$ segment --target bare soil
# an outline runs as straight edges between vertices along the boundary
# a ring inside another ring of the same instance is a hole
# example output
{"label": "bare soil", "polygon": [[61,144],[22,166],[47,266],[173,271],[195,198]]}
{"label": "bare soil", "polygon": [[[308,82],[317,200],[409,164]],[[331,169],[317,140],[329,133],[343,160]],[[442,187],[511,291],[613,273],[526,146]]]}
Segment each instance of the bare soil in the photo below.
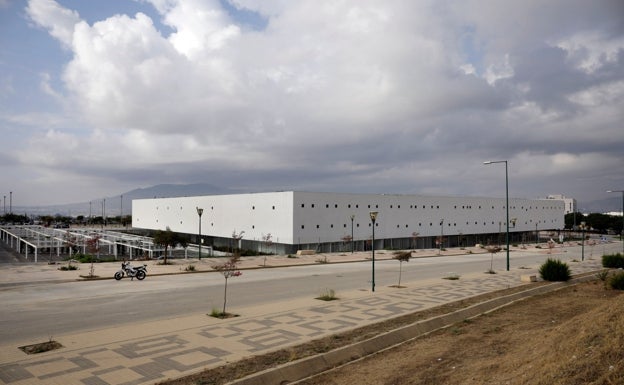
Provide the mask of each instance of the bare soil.
{"label": "bare soil", "polygon": [[[624,384],[624,296],[621,291],[607,290],[601,281],[596,280],[520,301],[491,313],[460,323],[315,377],[299,382],[306,385],[368,384],[373,385],[433,384],[570,384]],[[514,288],[449,304],[286,349],[254,357],[187,377],[160,383],[168,385],[212,384],[217,385],[290,361],[366,339],[383,332],[430,317],[450,312],[493,297],[503,295],[526,288]]]}

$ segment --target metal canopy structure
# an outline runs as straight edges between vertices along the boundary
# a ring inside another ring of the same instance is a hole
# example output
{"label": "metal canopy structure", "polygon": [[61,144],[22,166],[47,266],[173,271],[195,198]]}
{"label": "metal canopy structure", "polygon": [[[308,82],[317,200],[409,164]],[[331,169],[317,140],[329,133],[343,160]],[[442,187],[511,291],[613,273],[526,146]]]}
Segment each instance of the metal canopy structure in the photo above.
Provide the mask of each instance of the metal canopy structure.
{"label": "metal canopy structure", "polygon": [[[52,228],[35,225],[17,225],[0,227],[0,239],[19,253],[24,255],[27,260],[32,256],[33,262],[38,262],[38,258],[45,258],[46,253],[50,261],[53,253],[58,258],[62,254],[68,254],[70,258],[76,253],[105,255],[112,256],[116,259],[121,255],[129,259],[142,258],[151,258],[164,252],[164,247],[154,244],[152,237],[136,235],[115,231],[91,228],[76,228],[62,229]],[[194,252],[199,249],[199,245],[189,245],[184,251],[186,259],[189,251]],[[89,250],[89,245],[97,238],[97,251]],[[175,250],[182,249],[170,249],[171,254]]]}

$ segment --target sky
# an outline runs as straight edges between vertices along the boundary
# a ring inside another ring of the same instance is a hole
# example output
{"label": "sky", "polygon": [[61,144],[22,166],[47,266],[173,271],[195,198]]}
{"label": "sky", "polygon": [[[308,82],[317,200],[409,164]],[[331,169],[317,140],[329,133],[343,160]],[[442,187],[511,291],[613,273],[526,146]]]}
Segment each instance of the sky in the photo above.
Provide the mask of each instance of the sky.
{"label": "sky", "polygon": [[556,193],[586,201],[610,198],[606,190],[624,190],[624,3],[620,0],[530,0],[513,2],[493,0],[88,0],[0,0],[0,194],[17,206],[59,204],[88,201],[154,185],[204,183],[246,192],[295,190],[304,191],[505,197],[505,163],[482,164],[486,161],[507,160],[510,197],[537,198]]}

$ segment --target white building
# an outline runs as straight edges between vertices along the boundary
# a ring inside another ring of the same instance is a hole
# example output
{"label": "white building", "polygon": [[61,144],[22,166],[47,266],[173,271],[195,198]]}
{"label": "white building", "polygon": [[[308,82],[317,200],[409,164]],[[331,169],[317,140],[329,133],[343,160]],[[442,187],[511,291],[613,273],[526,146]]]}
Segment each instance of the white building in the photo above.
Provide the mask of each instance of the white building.
{"label": "white building", "polygon": [[572,213],[577,211],[577,204],[576,199],[572,198],[565,197],[564,195],[558,194],[547,195],[547,199],[560,200],[564,202],[565,211],[564,209],[564,215],[567,214]]}
{"label": "white building", "polygon": [[[199,229],[198,207],[203,209],[201,220],[201,231],[204,245],[226,246],[231,245],[233,234],[244,232],[241,248],[262,250],[262,240],[270,233],[273,244],[271,252],[292,253],[299,249],[315,249],[319,251],[350,250],[351,243],[344,240],[353,235],[355,249],[360,250],[369,247],[372,233],[371,211],[378,211],[375,229],[375,248],[424,248],[435,247],[436,237],[443,236],[444,247],[482,243],[495,243],[504,240],[506,213],[504,198],[449,197],[410,195],[329,193],[288,191],[279,192],[148,199],[133,200],[132,211],[133,227],[152,230],[164,230],[168,228],[174,232],[190,234],[192,242],[196,242]],[[509,210],[511,242],[534,241],[539,230],[558,230],[564,228],[564,202],[560,200],[534,200],[510,198]]]}

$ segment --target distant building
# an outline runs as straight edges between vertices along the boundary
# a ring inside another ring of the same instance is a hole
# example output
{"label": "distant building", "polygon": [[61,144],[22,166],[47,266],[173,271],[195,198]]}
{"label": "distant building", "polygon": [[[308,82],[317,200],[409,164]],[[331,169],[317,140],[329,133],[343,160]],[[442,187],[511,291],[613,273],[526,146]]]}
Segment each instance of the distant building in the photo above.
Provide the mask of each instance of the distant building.
{"label": "distant building", "polygon": [[552,195],[548,195],[546,199],[559,200],[563,201],[565,206],[564,212],[564,216],[566,214],[573,213],[577,211],[577,204],[576,199],[572,198],[568,198],[563,195],[559,194],[554,194]]}
{"label": "distant building", "polygon": [[[232,246],[233,234],[244,232],[240,247],[248,249],[261,250],[268,245],[263,241],[270,233],[272,242],[270,251],[277,253],[293,253],[300,249],[314,249],[320,252],[332,252],[350,250],[352,244],[356,250],[370,249],[372,230],[370,211],[378,211],[375,229],[375,249],[437,248],[436,240],[443,236],[443,247],[451,247],[474,244],[499,243],[506,230],[505,198],[449,197],[406,195],[331,193],[289,191],[278,192],[132,200],[132,227],[153,230],[170,230],[175,232],[189,234],[192,242],[197,243],[199,224],[198,207],[203,209],[201,220],[201,232],[204,245]],[[539,230],[558,230],[564,228],[564,204],[562,200],[525,199],[509,198],[510,240],[515,243],[534,241]],[[353,233],[353,245],[349,239]]]}

